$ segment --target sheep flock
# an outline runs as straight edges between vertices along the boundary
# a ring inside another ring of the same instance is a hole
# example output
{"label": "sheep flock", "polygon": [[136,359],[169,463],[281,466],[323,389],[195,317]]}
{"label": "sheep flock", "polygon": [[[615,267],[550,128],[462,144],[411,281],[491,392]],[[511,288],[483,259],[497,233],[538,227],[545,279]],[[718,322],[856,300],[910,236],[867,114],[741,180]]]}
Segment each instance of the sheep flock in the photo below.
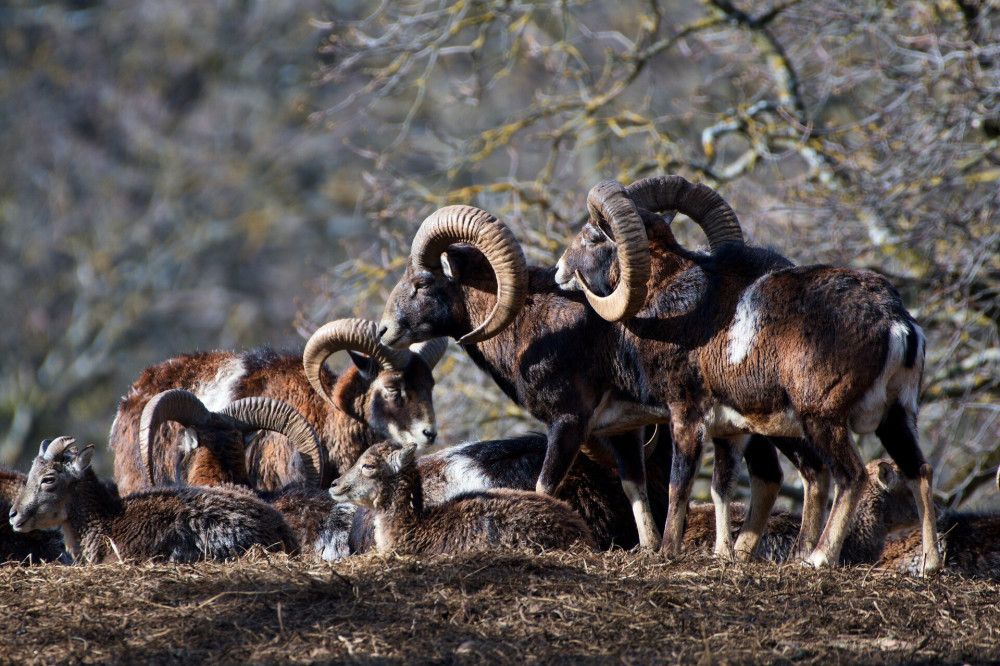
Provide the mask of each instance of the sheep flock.
{"label": "sheep flock", "polygon": [[[925,336],[889,281],[873,271],[805,265],[745,241],[736,212],[711,188],[664,175],[628,185],[604,180],[586,198],[590,217],[554,267],[529,266],[512,230],[488,212],[467,205],[442,208],[425,219],[415,234],[404,271],[380,314],[326,323],[296,354],[267,348],[194,353],[154,362],[122,394],[107,443],[77,445],[70,433],[51,433],[26,472],[0,466],[0,497],[10,518],[0,531],[0,560],[25,565],[159,564],[204,561],[231,563],[279,551],[294,559],[348,563],[358,556],[538,557],[539,567],[554,553],[602,553],[640,565],[694,556],[775,568],[798,561],[797,577],[823,577],[812,569],[853,567],[935,578],[941,574],[1000,579],[1000,514],[939,511],[933,503],[933,474],[917,440],[918,397],[925,353]],[[541,432],[488,441],[440,442],[433,401],[434,371],[452,338],[509,398],[541,422]],[[774,506],[783,478],[779,456],[785,456],[801,477],[803,503],[800,513]],[[671,222],[678,211],[705,230],[708,248],[683,248],[673,237]],[[710,504],[689,501],[707,444],[714,449]],[[853,436],[872,432],[883,445],[886,457],[864,462]],[[115,478],[99,479],[90,467],[92,457],[111,453]],[[747,464],[749,504],[732,501],[742,462]],[[324,364],[337,351],[347,351],[351,364],[334,372]]]}

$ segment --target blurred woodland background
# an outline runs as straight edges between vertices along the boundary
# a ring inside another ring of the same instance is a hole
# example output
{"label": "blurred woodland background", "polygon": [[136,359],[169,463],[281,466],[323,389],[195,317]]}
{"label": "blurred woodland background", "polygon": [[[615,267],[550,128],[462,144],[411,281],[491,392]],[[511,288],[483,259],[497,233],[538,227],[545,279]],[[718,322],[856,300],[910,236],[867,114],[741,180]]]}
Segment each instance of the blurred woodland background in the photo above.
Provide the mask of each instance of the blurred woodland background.
{"label": "blurred woodland background", "polygon": [[[890,277],[929,337],[921,416],[922,446],[935,465],[939,497],[947,506],[997,504],[988,490],[1000,456],[1000,13],[997,0],[902,2],[867,0],[534,2],[318,0],[278,3],[254,1],[68,0],[56,3],[8,0],[0,8],[0,259],[3,323],[0,332],[0,462],[27,461],[43,437],[66,434],[104,443],[119,399],[144,366],[193,349],[300,346],[316,326],[341,315],[379,318],[388,290],[402,271],[410,239],[422,218],[440,205],[466,202],[490,210],[512,226],[532,263],[550,266],[586,217],[585,193],[604,177],[626,182],[655,173],[675,173],[714,186],[735,207],[752,242],[773,246],[798,264],[825,263],[875,269]],[[487,438],[540,426],[516,408],[453,346],[438,370],[435,395],[443,440]],[[699,229],[681,217],[673,224],[680,240],[693,248],[703,242]],[[866,458],[882,454],[876,439],[864,438]]]}

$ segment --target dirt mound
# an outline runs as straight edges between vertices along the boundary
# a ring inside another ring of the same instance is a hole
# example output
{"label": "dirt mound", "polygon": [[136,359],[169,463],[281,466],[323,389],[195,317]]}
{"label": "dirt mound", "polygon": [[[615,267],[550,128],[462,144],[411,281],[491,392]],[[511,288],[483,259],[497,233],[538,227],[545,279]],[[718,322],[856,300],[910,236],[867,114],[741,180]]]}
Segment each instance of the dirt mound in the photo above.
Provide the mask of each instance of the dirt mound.
{"label": "dirt mound", "polygon": [[546,554],[488,553],[426,559],[396,556],[359,556],[335,565],[260,553],[229,563],[110,565],[71,568],[56,565],[0,567],[2,662],[124,662],[165,663],[312,661],[574,663],[603,661],[736,663],[749,662],[979,662],[1000,659],[1000,584],[945,575],[925,581],[861,567],[818,572],[795,565],[727,565],[693,555],[669,561],[658,555],[619,552]]}

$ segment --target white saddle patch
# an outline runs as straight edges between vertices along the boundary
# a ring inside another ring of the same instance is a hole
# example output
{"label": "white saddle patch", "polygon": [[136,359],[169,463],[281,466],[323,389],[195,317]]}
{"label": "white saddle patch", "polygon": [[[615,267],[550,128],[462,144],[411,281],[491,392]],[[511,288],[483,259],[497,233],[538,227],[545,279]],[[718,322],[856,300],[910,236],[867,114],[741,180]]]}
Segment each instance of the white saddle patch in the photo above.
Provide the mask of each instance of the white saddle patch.
{"label": "white saddle patch", "polygon": [[761,285],[770,277],[765,275],[744,291],[737,305],[733,321],[729,333],[728,357],[731,364],[738,365],[745,359],[756,344],[760,328],[760,311],[762,306]]}
{"label": "white saddle patch", "polygon": [[234,401],[236,386],[246,373],[242,360],[237,357],[233,357],[222,362],[213,379],[195,388],[194,392],[209,411],[218,412]]}

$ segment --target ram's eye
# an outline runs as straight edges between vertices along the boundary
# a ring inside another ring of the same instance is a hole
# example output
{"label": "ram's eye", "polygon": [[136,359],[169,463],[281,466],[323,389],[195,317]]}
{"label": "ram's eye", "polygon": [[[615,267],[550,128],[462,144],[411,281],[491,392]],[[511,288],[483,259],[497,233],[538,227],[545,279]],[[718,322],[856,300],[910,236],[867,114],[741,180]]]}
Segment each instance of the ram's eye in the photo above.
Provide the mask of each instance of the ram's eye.
{"label": "ram's eye", "polygon": [[47,476],[42,478],[41,483],[44,486],[53,486],[56,482],[56,476]]}
{"label": "ram's eye", "polygon": [[371,463],[366,463],[361,466],[362,473],[367,476],[371,476],[376,473],[378,468],[375,464]]}
{"label": "ram's eye", "polygon": [[389,397],[398,397],[402,393],[401,389],[398,385],[390,384],[383,387],[385,394]]}
{"label": "ram's eye", "polygon": [[413,277],[411,284],[415,290],[423,289],[429,287],[434,283],[434,279],[432,275],[424,271]]}

